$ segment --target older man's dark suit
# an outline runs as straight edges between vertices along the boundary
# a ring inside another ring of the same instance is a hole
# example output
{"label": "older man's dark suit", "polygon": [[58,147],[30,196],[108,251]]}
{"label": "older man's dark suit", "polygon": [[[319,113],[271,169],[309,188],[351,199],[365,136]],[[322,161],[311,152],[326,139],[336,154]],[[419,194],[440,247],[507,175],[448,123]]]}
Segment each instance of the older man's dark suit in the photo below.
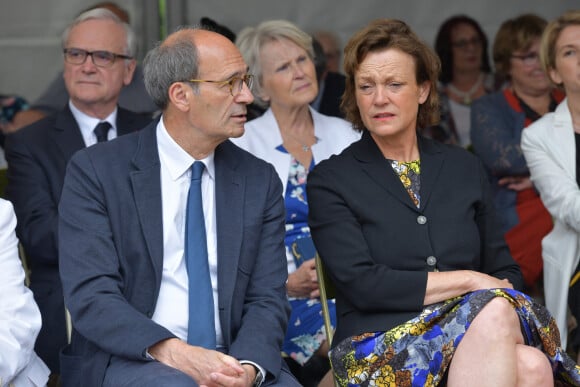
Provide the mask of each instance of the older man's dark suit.
{"label": "older man's dark suit", "polygon": [[[156,124],[152,123],[141,131],[79,152],[72,159],[68,168],[59,209],[60,268],[66,304],[71,313],[74,327],[72,342],[61,358],[64,386],[100,386],[112,356],[138,361],[146,361],[145,350],[157,342],[175,336],[169,331],[152,320],[160,288],[163,263],[163,232],[160,163],[157,147]],[[225,347],[223,351],[238,359],[253,361],[266,369],[271,383],[280,372],[282,362],[280,352],[289,313],[285,290],[287,274],[284,244],[284,209],[281,184],[273,167],[226,141],[215,149],[215,195],[220,319]]]}
{"label": "older man's dark suit", "polygon": [[[67,163],[75,152],[85,147],[82,135],[75,119],[67,105],[62,111],[43,119],[8,136],[6,140],[6,158],[9,165],[8,176],[7,197],[14,205],[18,221],[17,232],[26,254],[31,271],[31,288],[42,315],[43,323],[35,348],[40,357],[46,362],[52,372],[59,372],[59,351],[66,343],[65,315],[63,297],[58,268],[57,229],[57,208],[61,193]],[[116,125],[119,136],[142,128],[150,122],[150,118],[119,108]]]}

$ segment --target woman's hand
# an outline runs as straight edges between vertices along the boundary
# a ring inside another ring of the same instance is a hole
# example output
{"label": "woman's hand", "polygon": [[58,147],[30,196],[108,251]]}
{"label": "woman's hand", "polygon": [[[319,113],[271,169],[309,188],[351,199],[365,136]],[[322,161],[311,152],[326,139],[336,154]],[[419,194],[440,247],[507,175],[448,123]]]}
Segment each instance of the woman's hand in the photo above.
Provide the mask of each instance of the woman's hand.
{"label": "woman's hand", "polygon": [[498,288],[506,288],[513,289],[513,285],[509,281],[508,279],[499,279],[490,275],[474,271],[469,271],[472,277],[473,285],[472,291],[483,289]]}
{"label": "woman's hand", "polygon": [[299,268],[288,276],[287,292],[290,297],[307,297],[314,298],[319,297],[319,292],[314,258],[302,263]]}
{"label": "woman's hand", "polygon": [[532,188],[533,184],[529,177],[517,176],[508,176],[502,178],[498,180],[498,185],[503,186],[506,188],[516,191],[521,191],[525,189]]}
{"label": "woman's hand", "polygon": [[424,300],[424,305],[428,305],[439,302],[477,290],[495,288],[508,288],[513,289],[513,286],[508,279],[499,279],[484,273],[468,270],[456,270],[458,271],[438,272],[428,272],[427,287]]}

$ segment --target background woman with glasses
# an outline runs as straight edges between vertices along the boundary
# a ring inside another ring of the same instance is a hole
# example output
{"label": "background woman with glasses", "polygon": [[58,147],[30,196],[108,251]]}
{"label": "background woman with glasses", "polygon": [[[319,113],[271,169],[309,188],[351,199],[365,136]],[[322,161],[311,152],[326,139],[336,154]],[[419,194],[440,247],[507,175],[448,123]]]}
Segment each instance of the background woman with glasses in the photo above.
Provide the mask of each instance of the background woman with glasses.
{"label": "background woman with glasses", "polygon": [[[544,116],[523,132],[521,146],[531,173],[531,178],[543,201],[554,220],[554,228],[543,240],[543,254],[546,304],[549,311],[553,314],[560,329],[563,346],[566,342],[567,320],[567,299],[573,314],[580,323],[580,299],[578,278],[578,265],[580,258],[580,74],[580,10],[567,12],[557,19],[549,23],[543,35],[540,50],[541,64],[553,82],[565,90],[567,99],[560,103],[554,112]],[[572,349],[578,353],[580,346],[580,329],[577,328],[575,334],[571,334],[569,342]]]}
{"label": "background woman with glasses", "polygon": [[471,139],[474,151],[479,155],[487,169],[494,190],[496,206],[506,241],[514,258],[519,263],[529,294],[541,297],[541,288],[537,285],[542,273],[541,239],[552,229],[552,221],[550,215],[545,209],[530,180],[528,168],[520,147],[521,134],[523,129],[549,111],[553,111],[557,104],[563,97],[562,93],[554,90],[540,65],[538,58],[541,35],[546,25],[546,20],[529,13],[506,21],[501,25],[494,42],[493,53],[496,71],[508,80],[508,86],[502,91],[483,97],[474,103],[472,107]]}
{"label": "background woman with glasses", "polygon": [[435,125],[421,130],[423,134],[439,141],[469,147],[470,143],[470,105],[476,99],[487,93],[495,91],[499,87],[491,71],[488,56],[488,39],[477,21],[465,15],[458,15],[447,19],[441,26],[437,34],[435,44],[435,50],[441,61],[441,73],[439,79],[438,91],[440,96],[440,107],[441,121]]}
{"label": "background woman with glasses", "polygon": [[[360,137],[347,122],[341,119],[320,114],[308,105],[317,97],[318,90],[311,37],[291,23],[283,20],[265,21],[256,27],[250,27],[241,31],[236,42],[251,72],[257,77],[252,89],[257,103],[268,108],[262,116],[247,123],[245,135],[232,141],[257,156],[273,164],[283,184],[286,209],[286,245],[289,277],[287,285],[292,311],[283,348],[284,353],[302,366],[311,361],[315,362],[321,358],[326,362],[328,347],[325,336],[314,262],[314,248],[307,223],[308,205],[306,194],[306,181],[309,171],[319,162],[340,151]],[[298,373],[299,380],[305,385],[311,384]],[[329,373],[325,385],[332,385],[332,379]],[[334,302],[328,304],[334,316]]]}

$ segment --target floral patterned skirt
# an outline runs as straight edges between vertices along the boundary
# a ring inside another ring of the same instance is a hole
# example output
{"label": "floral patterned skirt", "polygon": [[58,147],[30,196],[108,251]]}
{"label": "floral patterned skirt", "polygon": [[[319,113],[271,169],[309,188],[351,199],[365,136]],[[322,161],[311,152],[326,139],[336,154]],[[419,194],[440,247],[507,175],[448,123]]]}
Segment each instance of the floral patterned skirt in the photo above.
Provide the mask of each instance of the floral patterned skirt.
{"label": "floral patterned skirt", "polygon": [[343,340],[331,351],[330,356],[335,377],[340,386],[437,386],[444,378],[454,353],[470,324],[484,306],[496,297],[503,297],[510,301],[519,317],[526,344],[541,349],[546,355],[552,365],[556,380],[565,385],[580,386],[580,368],[565,352],[560,346],[560,338],[556,324],[545,308],[524,294],[510,289],[489,289],[474,292],[426,307],[419,316],[388,331],[364,334]]}

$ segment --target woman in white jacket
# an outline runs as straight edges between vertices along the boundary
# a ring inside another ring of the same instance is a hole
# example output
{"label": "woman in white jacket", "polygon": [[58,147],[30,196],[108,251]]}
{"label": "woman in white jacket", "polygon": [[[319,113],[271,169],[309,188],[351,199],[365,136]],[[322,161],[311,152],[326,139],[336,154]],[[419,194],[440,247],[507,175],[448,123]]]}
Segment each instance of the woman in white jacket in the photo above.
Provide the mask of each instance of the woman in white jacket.
{"label": "woman in white jacket", "polygon": [[[248,122],[245,126],[245,135],[232,141],[257,156],[273,164],[282,182],[286,211],[286,230],[285,243],[287,248],[288,274],[287,290],[292,310],[282,351],[301,365],[320,357],[327,358],[328,347],[325,336],[314,262],[314,251],[307,222],[308,206],[306,195],[306,181],[309,171],[319,162],[341,151],[360,136],[347,121],[318,113],[308,105],[317,97],[318,88],[311,37],[293,24],[283,20],[272,20],[241,31],[236,42],[249,68],[256,78],[252,90],[259,106],[268,108],[262,116]],[[331,375],[320,385],[332,385]],[[334,304],[329,302],[329,309],[334,312]]]}
{"label": "woman in white jacket", "polygon": [[34,351],[34,344],[41,326],[41,316],[31,291],[24,285],[25,276],[18,252],[18,241],[15,233],[16,219],[11,203],[0,198],[0,386],[26,387],[31,386],[45,386],[48,380],[49,370]]}
{"label": "woman in white jacket", "polygon": [[[580,86],[580,10],[566,12],[557,19],[549,23],[543,35],[540,51],[540,57],[543,67],[553,82],[565,90],[567,97],[557,108],[555,112],[547,114],[523,131],[521,146],[531,173],[531,179],[539,193],[544,204],[554,219],[554,229],[542,240],[542,253],[544,265],[544,282],[546,305],[555,318],[561,333],[562,347],[566,347],[568,330],[566,317],[568,294],[571,278],[580,262]],[[571,306],[572,312],[580,323],[580,305]],[[571,338],[570,343],[577,350],[580,345],[580,336]]]}

